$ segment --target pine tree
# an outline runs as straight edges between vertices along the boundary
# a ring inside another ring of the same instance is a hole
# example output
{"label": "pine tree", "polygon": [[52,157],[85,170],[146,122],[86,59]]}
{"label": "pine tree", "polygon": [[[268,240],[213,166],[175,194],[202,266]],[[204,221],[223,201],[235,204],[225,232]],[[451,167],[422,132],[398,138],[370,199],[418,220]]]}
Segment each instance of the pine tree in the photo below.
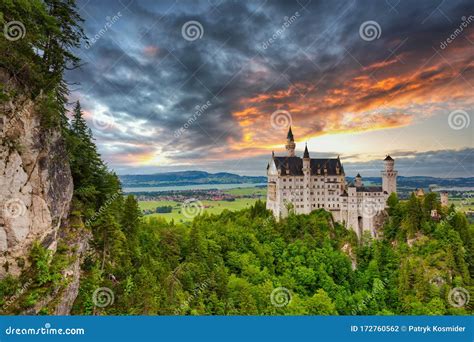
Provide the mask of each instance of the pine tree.
{"label": "pine tree", "polygon": [[419,231],[422,226],[423,220],[424,219],[423,214],[423,210],[421,202],[413,192],[408,200],[407,207],[407,215],[405,219],[405,222],[407,229],[408,236],[411,237],[418,231]]}
{"label": "pine tree", "polygon": [[45,25],[45,29],[47,38],[44,45],[44,53],[42,57],[42,65],[46,72],[50,74],[50,79],[55,81],[58,86],[56,89],[58,95],[64,95],[64,91],[67,91],[67,87],[63,87],[63,71],[79,67],[80,59],[71,52],[72,49],[80,47],[82,41],[87,39],[81,26],[84,21],[78,13],[75,0],[44,0],[48,14],[55,20],[50,22],[52,25]]}
{"label": "pine tree", "polygon": [[123,208],[123,211],[121,223],[123,229],[127,237],[132,236],[136,234],[138,230],[142,214],[137,201],[133,195],[128,195],[125,200]]}
{"label": "pine tree", "polygon": [[71,123],[70,134],[68,141],[68,148],[69,152],[71,169],[75,187],[75,194],[84,201],[95,201],[94,207],[97,209],[104,202],[105,198],[98,199],[101,187],[100,184],[106,176],[107,172],[106,168],[101,159],[96,146],[93,140],[91,131],[83,117],[83,113],[78,100],[73,110],[73,118]]}

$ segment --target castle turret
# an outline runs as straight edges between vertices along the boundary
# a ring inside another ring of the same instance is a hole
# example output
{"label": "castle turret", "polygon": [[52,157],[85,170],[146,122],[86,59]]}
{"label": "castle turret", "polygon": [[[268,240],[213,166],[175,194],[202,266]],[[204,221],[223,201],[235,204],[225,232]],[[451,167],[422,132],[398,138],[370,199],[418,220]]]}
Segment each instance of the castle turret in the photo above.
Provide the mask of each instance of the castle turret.
{"label": "castle turret", "polygon": [[440,192],[440,198],[441,206],[445,207],[449,206],[448,192],[444,191]]}
{"label": "castle turret", "polygon": [[355,186],[358,187],[362,187],[363,183],[362,185],[362,178],[360,174],[358,173],[355,178],[354,183]]}
{"label": "castle turret", "polygon": [[287,144],[285,145],[286,149],[288,152],[288,156],[293,157],[295,156],[295,144],[293,134],[290,125],[289,130],[287,136]]}
{"label": "castle turret", "polygon": [[392,193],[397,192],[397,176],[398,172],[394,168],[394,159],[387,155],[387,156],[384,160],[384,171],[381,172],[382,176],[382,187],[383,191],[387,193],[389,195]]}
{"label": "castle turret", "polygon": [[311,161],[308,149],[306,144],[303,156],[303,167],[302,169],[304,177],[303,180],[304,184],[303,197],[304,212],[306,213],[310,213],[311,211],[311,199],[310,194],[311,170],[311,166],[310,168]]}
{"label": "castle turret", "polygon": [[310,172],[310,158],[308,149],[306,144],[303,156],[303,172],[305,175],[305,171]]}

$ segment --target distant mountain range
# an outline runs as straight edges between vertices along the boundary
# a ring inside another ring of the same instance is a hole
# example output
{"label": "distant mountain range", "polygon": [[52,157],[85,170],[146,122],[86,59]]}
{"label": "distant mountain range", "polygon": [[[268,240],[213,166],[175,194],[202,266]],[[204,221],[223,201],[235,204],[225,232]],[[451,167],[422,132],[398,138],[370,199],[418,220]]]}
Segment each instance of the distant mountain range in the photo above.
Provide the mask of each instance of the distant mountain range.
{"label": "distant mountain range", "polygon": [[[182,186],[208,184],[223,184],[266,183],[268,177],[262,176],[241,176],[236,174],[223,172],[217,173],[210,173],[203,171],[183,171],[181,172],[175,172],[161,173],[146,175],[125,175],[119,176],[124,188],[139,187],[149,187]],[[441,187],[474,187],[474,177],[464,178],[440,178],[421,176],[406,177],[400,176],[397,179],[399,187],[412,188],[427,188],[433,185]],[[363,181],[368,183],[381,184],[381,177],[364,177]],[[347,177],[347,181],[352,181],[354,177]]]}
{"label": "distant mountain range", "polygon": [[263,183],[267,183],[267,177],[263,176],[242,176],[235,174],[223,172],[219,173],[210,173],[203,171],[184,171],[180,172],[172,172],[147,175],[125,175],[119,176],[120,179],[124,188],[137,187],[185,186],[190,185],[213,184],[224,184]]}
{"label": "distant mountain range", "polygon": [[[397,184],[398,188],[422,188],[427,189],[431,186],[434,186],[442,188],[461,187],[469,187],[474,188],[474,177],[458,178],[441,178],[425,176],[413,176],[409,177],[397,176]],[[368,182],[376,184],[381,184],[381,177],[363,177],[363,182]],[[355,177],[346,177],[348,181],[352,181]]]}

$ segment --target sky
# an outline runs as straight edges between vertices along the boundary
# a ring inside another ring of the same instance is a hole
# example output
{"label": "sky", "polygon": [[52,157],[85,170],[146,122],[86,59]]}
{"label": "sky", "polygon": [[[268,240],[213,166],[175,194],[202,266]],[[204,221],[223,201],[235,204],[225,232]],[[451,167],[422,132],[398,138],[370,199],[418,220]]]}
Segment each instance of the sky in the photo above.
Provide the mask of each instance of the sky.
{"label": "sky", "polygon": [[211,172],[230,172],[246,175],[264,175],[271,153],[284,156],[287,130],[290,124],[295,135],[297,154],[301,155],[306,143],[313,158],[340,157],[347,175],[379,176],[386,154],[392,155],[400,176],[474,177],[474,4],[473,0],[427,1],[390,0],[372,1],[227,1],[213,0],[191,1],[81,1],[77,3],[89,41],[76,53],[82,60],[83,66],[65,74],[71,89],[70,101],[80,101],[103,159],[119,174],[142,174],[187,170],[203,170]]}

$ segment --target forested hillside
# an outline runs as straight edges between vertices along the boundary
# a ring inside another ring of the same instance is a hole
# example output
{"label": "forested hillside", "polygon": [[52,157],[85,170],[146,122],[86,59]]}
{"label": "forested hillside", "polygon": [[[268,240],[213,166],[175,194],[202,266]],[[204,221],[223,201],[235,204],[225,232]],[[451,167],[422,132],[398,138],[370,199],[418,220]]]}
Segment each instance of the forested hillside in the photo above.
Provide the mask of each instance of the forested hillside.
{"label": "forested hillside", "polygon": [[123,175],[119,177],[124,188],[129,187],[146,187],[169,186],[180,186],[206,184],[230,184],[253,183],[266,183],[266,177],[241,176],[236,174],[223,172],[219,173],[210,173],[202,171],[183,171],[181,172],[174,172],[145,175]]}
{"label": "forested hillside", "polygon": [[[68,118],[67,87],[63,80],[64,69],[78,65],[79,60],[69,51],[72,46],[78,48],[83,37],[79,17],[71,0],[1,2],[0,22],[17,17],[27,20],[28,34],[14,46],[2,40],[1,67],[17,79],[21,92],[35,100],[42,115],[44,129],[60,129],[69,160],[57,162],[69,163],[74,185],[73,199],[68,219],[59,229],[57,247],[54,253],[37,240],[26,257],[20,277],[7,276],[0,281],[0,303],[3,314],[55,314],[60,297],[72,296],[72,314],[121,315],[129,314],[258,315],[289,314],[293,315],[452,314],[472,314],[472,305],[459,305],[459,298],[452,295],[452,288],[462,288],[473,294],[472,276],[474,272],[474,227],[468,224],[465,216],[452,208],[441,208],[435,194],[400,202],[393,194],[389,201],[389,217],[377,241],[366,236],[359,242],[354,233],[333,222],[330,213],[320,210],[307,215],[293,215],[276,223],[261,201],[251,208],[235,212],[224,211],[221,215],[201,215],[185,225],[156,219],[143,220],[134,196],[123,197],[119,179],[101,160],[79,103],[75,103]],[[77,259],[78,250],[72,242],[86,239],[89,245],[78,269],[68,267]],[[2,91],[2,102],[15,101],[18,94],[5,87]],[[79,276],[78,295],[67,286],[71,284],[71,274]],[[440,217],[434,221],[430,216],[432,208],[438,210]],[[47,52],[38,55],[38,47]]]}

